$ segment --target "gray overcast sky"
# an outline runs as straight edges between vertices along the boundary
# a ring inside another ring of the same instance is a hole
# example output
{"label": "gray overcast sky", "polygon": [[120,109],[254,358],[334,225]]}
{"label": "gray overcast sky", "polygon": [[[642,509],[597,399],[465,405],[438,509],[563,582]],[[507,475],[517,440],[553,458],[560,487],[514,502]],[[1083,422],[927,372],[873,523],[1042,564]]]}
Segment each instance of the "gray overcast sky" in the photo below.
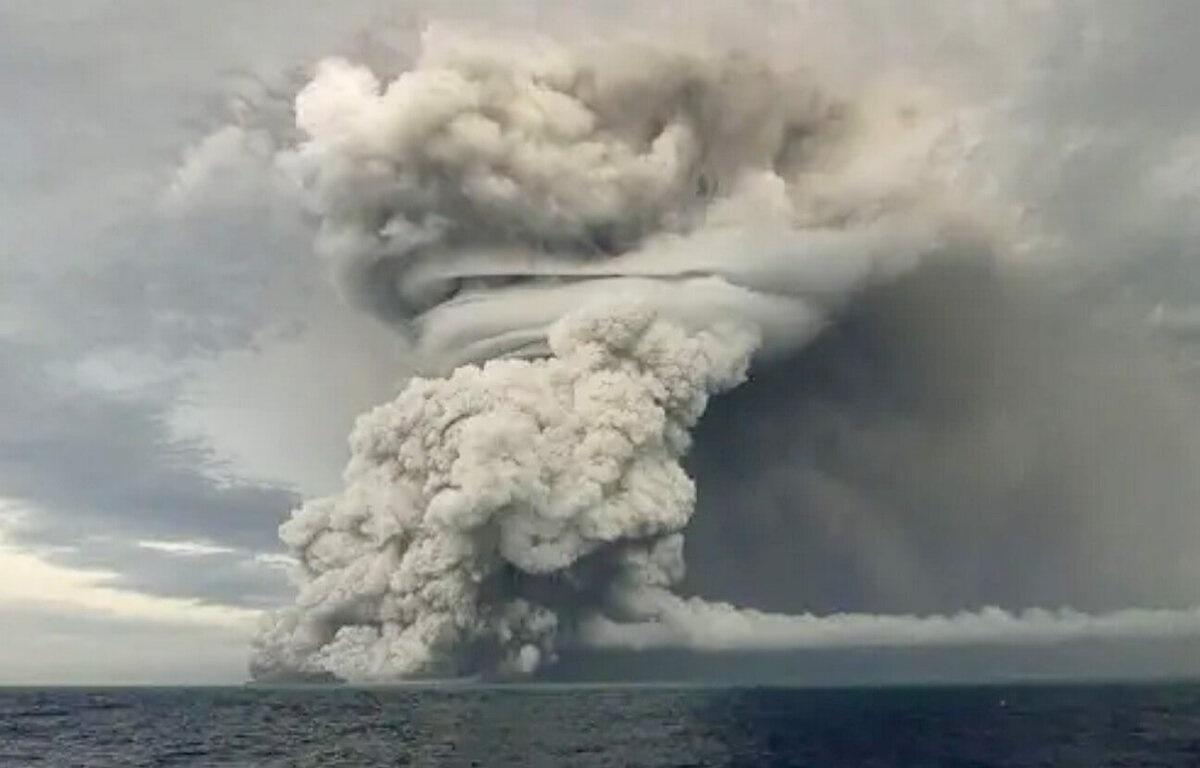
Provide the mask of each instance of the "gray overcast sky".
{"label": "gray overcast sky", "polygon": [[[352,416],[386,398],[406,374],[401,342],[338,301],[311,253],[307,224],[267,171],[275,142],[288,133],[290,97],[308,67],[325,55],[346,54],[389,68],[404,60],[415,30],[428,18],[475,19],[484,11],[465,3],[106,0],[6,0],[0,6],[0,623],[0,682],[241,681],[254,610],[288,600],[275,528],[299,497],[335,486]],[[1040,235],[1025,254],[1092,324],[1128,339],[1154,383],[1129,423],[1172,425],[1169,438],[1146,440],[1164,471],[1135,478],[1168,489],[1117,495],[1126,521],[1146,502],[1170,508],[1161,535],[1182,542],[1176,574],[1131,585],[1114,575],[1109,593],[1178,604],[1200,587],[1200,541],[1188,542],[1200,493],[1185,481],[1199,441],[1193,350],[1200,322],[1200,270],[1195,243],[1200,224],[1199,6],[1192,3],[807,3],[778,1],[730,10],[720,3],[688,5],[693,16],[676,20],[667,6],[599,2],[564,13],[548,3],[480,3],[497,22],[572,33],[681,23],[784,50],[853,78],[874,70],[903,69],[1004,114],[1008,129],[980,147],[995,184],[1026,203]],[[972,502],[970,478],[939,495],[876,473],[873,488],[847,489],[835,473],[811,479],[806,492],[865,509],[876,496],[942,509]],[[736,558],[697,575],[697,587],[754,600],[755,590],[735,585]],[[878,520],[863,512],[873,531],[849,536],[875,563],[905,560],[888,548]],[[945,600],[986,598],[988,593],[934,589],[940,597],[899,603],[945,610]],[[1079,361],[1074,374],[1102,377],[1135,357]],[[747,490],[734,483],[713,491],[726,504]],[[1038,407],[1061,414],[1066,397],[1038,399]],[[1081,410],[1105,409],[1115,401],[1096,394]],[[795,609],[783,596],[759,593],[760,601]],[[699,541],[720,539],[709,517]],[[1105,438],[1131,431],[1105,421]],[[729,551],[763,545],[752,536]],[[1125,460],[1097,453],[1096,466]],[[783,568],[760,577],[777,582]]]}

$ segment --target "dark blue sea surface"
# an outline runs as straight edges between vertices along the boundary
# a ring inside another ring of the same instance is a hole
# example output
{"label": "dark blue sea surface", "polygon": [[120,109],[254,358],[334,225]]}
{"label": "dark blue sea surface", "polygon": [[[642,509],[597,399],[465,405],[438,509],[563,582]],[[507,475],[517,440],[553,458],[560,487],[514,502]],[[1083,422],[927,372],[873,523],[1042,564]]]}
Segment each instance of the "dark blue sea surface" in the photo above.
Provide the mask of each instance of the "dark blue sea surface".
{"label": "dark blue sea surface", "polygon": [[825,690],[772,688],[622,687],[275,688],[0,689],[0,766],[766,766],[905,766],[1030,766],[1098,768],[1105,766],[1200,766],[1200,685],[1154,685],[945,687]]}

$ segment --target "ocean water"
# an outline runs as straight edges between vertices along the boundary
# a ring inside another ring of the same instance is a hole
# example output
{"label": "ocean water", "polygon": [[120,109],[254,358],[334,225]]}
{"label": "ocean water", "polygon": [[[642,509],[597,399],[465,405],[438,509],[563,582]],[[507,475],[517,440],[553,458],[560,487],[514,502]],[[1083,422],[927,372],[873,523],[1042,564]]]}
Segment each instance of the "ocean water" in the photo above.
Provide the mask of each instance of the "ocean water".
{"label": "ocean water", "polygon": [[275,688],[0,689],[0,766],[756,766],[906,766],[1030,766],[1098,768],[1105,766],[1200,766],[1200,685],[955,687],[819,690],[774,688],[625,687]]}

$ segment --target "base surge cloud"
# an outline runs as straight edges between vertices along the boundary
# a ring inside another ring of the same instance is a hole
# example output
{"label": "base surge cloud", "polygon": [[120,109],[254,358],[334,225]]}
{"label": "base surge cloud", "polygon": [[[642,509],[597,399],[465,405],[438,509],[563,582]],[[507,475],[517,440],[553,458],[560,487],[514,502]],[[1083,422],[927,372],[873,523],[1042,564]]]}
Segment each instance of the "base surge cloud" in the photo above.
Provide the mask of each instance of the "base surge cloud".
{"label": "base surge cloud", "polygon": [[675,595],[684,574],[683,535],[695,506],[695,486],[680,464],[709,397],[741,383],[754,359],[796,351],[813,338],[855,294],[904,274],[928,258],[989,251],[993,238],[987,218],[955,181],[972,143],[951,109],[916,91],[883,87],[842,96],[825,92],[801,72],[782,71],[741,54],[624,44],[568,48],[543,40],[489,41],[432,29],[413,65],[390,81],[343,59],[325,61],[295,100],[298,141],[275,161],[298,184],[320,225],[316,248],[331,262],[344,293],[407,337],[429,378],[413,378],[395,400],[359,418],[341,494],[305,503],[280,530],[297,561],[298,601],[264,619],[251,669],[258,678],[329,675],[348,680],[534,671],[573,644],[599,647],[725,649],[1062,640],[1083,637],[1170,636],[1197,632],[1200,622],[1191,612],[1125,611],[1093,616],[1070,611],[982,612],[949,616],[777,615]]}

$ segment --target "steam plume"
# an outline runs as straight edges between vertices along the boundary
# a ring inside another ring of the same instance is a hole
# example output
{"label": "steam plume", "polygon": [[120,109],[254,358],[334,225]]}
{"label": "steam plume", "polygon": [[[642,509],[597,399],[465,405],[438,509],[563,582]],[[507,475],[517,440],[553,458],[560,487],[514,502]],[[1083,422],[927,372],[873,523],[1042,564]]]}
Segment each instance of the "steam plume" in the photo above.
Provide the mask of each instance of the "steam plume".
{"label": "steam plume", "polygon": [[531,673],[566,644],[713,648],[953,642],[1195,631],[1195,616],[1136,612],[1097,616],[1036,611],[1015,616],[992,610],[950,617],[769,615],[672,594],[684,573],[682,534],[693,511],[696,490],[679,463],[709,396],[740,383],[753,357],[799,349],[858,291],[911,269],[925,256],[983,247],[967,203],[947,204],[965,139],[952,115],[896,90],[833,98],[797,73],[777,71],[744,56],[633,47],[568,50],[547,42],[497,43],[432,30],[414,66],[389,82],[345,60],[325,61],[295,101],[301,141],[277,160],[301,185],[320,224],[317,248],[330,259],[346,294],[404,333],[434,378],[414,378],[396,400],[359,418],[342,494],[305,503],[280,530],[299,562],[297,604],[267,617],[252,667],[258,676],[326,673],[354,680],[496,671]]}

